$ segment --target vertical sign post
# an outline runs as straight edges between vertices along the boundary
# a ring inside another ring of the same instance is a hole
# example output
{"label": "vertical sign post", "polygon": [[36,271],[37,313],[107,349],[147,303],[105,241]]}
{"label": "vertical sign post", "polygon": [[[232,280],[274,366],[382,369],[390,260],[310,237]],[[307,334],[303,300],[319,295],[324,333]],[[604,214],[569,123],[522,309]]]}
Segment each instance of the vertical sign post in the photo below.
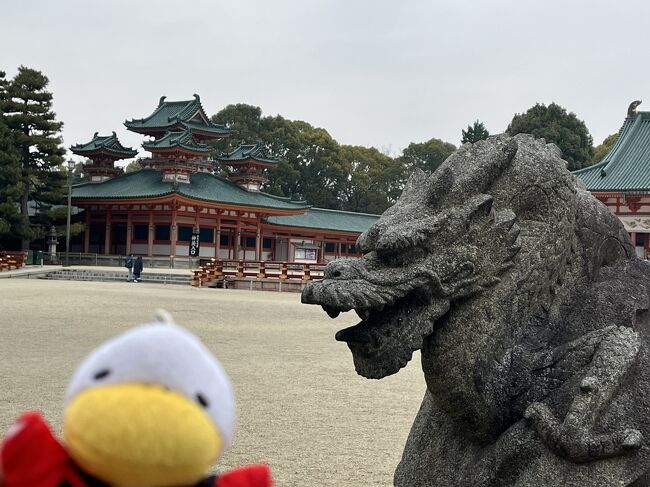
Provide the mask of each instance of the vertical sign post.
{"label": "vertical sign post", "polygon": [[189,256],[192,257],[197,257],[199,256],[200,244],[200,234],[198,233],[193,233],[191,239],[189,249]]}

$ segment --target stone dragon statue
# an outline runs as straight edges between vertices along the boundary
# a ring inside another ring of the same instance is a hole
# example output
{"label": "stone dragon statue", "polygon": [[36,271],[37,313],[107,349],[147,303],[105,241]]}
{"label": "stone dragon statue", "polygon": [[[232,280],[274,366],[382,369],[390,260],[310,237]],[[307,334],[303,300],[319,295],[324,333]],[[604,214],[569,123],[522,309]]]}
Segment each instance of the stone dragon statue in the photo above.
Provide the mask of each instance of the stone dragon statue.
{"label": "stone dragon statue", "polygon": [[650,317],[649,308],[650,264],[638,259],[623,225],[569,173],[557,147],[523,134],[514,137],[500,136],[459,148],[431,175],[419,171],[411,176],[398,202],[357,239],[363,258],[334,260],[327,265],[323,281],[310,283],[301,294],[303,303],[320,304],[333,319],[341,312],[356,310],[361,323],[336,333],[336,339],[348,343],[357,373],[376,380],[399,371],[419,349],[427,388],[394,478],[396,487],[444,486],[650,486],[650,450],[645,440],[650,437]]}

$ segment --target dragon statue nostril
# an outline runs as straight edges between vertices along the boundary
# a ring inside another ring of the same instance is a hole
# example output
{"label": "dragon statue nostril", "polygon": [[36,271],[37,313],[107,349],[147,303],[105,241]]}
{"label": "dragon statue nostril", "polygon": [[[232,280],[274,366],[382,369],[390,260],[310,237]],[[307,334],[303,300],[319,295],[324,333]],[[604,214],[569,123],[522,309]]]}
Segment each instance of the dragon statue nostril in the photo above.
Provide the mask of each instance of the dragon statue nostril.
{"label": "dragon statue nostril", "polygon": [[399,371],[420,349],[427,390],[395,475],[396,487],[464,486],[650,486],[650,450],[645,439],[650,437],[650,264],[639,259],[622,224],[569,173],[557,147],[526,135],[495,137],[459,148],[432,174],[414,172],[397,203],[357,240],[363,258],[329,263],[322,281],[309,284],[303,292],[302,302],[321,305],[333,319],[345,311],[356,310],[361,322],[337,333],[336,340],[347,342],[358,374],[379,379]]}

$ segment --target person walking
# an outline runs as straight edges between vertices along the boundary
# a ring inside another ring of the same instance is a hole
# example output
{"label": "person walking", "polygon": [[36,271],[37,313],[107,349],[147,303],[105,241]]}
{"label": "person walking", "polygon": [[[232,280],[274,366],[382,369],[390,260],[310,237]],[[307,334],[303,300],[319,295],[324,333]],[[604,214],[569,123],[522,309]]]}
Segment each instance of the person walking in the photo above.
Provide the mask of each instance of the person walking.
{"label": "person walking", "polygon": [[133,265],[134,282],[139,283],[141,278],[141,273],[143,269],[143,261],[141,256],[138,256],[135,261]]}
{"label": "person walking", "polygon": [[134,263],[133,258],[133,254],[131,254],[126,257],[125,263],[125,267],[126,267],[128,271],[127,278],[127,282],[131,282],[133,279],[133,265]]}

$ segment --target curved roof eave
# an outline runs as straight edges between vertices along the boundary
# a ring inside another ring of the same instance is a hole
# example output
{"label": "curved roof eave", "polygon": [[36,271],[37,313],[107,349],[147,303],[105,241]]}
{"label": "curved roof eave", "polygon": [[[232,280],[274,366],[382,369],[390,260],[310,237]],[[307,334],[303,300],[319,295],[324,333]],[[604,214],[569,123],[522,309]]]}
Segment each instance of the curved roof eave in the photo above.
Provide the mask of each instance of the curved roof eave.
{"label": "curved roof eave", "polygon": [[131,196],[113,196],[109,197],[101,196],[72,196],[72,200],[103,201],[110,201],[131,200],[136,199],[145,201],[152,199],[156,199],[167,196],[176,195],[183,199],[191,201],[198,201],[236,208],[261,208],[275,211],[280,213],[280,215],[299,214],[309,209],[309,207],[283,208],[279,208],[271,206],[257,205],[246,203],[235,203],[208,199],[187,195],[178,191],[170,191],[163,193],[137,197]]}

